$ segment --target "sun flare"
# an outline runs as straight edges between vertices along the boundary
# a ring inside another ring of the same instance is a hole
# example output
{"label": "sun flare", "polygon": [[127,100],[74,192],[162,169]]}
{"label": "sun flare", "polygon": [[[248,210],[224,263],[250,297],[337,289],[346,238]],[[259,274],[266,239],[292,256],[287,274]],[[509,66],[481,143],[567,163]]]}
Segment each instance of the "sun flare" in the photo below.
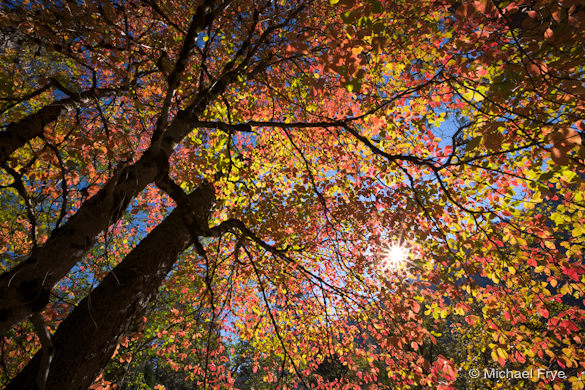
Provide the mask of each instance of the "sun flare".
{"label": "sun flare", "polygon": [[394,244],[387,248],[383,253],[383,259],[384,269],[391,271],[396,271],[401,270],[405,268],[407,264],[407,259],[410,253],[409,249],[405,247],[400,245]]}

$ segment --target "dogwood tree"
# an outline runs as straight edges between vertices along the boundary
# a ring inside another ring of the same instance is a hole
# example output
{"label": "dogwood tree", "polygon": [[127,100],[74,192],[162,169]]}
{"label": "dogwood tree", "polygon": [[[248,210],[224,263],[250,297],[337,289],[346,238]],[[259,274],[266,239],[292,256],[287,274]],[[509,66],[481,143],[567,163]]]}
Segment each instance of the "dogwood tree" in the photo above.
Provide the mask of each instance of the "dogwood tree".
{"label": "dogwood tree", "polygon": [[201,388],[229,388],[246,382],[236,360],[245,352],[245,371],[268,388],[483,388],[503,384],[468,377],[469,369],[563,370],[562,377],[535,375],[506,385],[583,388],[583,308],[584,166],[583,5],[576,1],[389,1],[381,0],[217,1],[87,1],[81,2],[7,1],[1,8],[0,104],[3,128],[0,132],[1,236],[0,314],[2,382],[10,389],[78,389],[123,386],[127,374],[145,385],[170,386],[178,378]]}

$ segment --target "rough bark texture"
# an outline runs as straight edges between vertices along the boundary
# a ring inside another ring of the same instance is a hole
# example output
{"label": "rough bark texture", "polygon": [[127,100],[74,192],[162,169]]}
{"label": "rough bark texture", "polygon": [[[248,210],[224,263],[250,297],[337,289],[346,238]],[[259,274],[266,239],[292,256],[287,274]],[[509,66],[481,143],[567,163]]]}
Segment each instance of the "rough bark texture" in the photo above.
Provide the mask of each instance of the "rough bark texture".
{"label": "rough bark texture", "polygon": [[[189,196],[189,202],[179,206],[138,245],[126,257],[112,272],[108,274],[96,289],[78,305],[59,327],[53,337],[54,355],[49,371],[46,386],[47,390],[87,389],[112,356],[120,338],[141,316],[180,254],[192,244],[197,235],[208,228],[200,223],[206,221],[215,202],[214,187],[206,182]],[[39,370],[42,354],[42,349],[6,388],[12,390],[37,389],[37,374]]]}
{"label": "rough bark texture", "polygon": [[42,309],[48,301],[50,290],[81,258],[84,254],[95,242],[97,236],[120,217],[132,198],[138,194],[154,178],[160,169],[155,165],[146,154],[136,164],[122,169],[94,196],[83,204],[77,212],[60,228],[54,231],[44,245],[33,250],[28,259],[10,271],[0,275],[0,334],[3,334],[14,325],[34,312]]}
{"label": "rough bark texture", "polygon": [[[75,214],[60,228],[54,231],[44,245],[34,250],[27,260],[0,276],[0,335],[4,334],[13,326],[44,307],[48,301],[50,291],[55,284],[67,274],[70,270],[94,244],[98,235],[118,220],[132,199],[148,185],[166,172],[169,158],[176,143],[180,142],[193,128],[193,124],[211,101],[225,90],[228,84],[237,78],[238,72],[231,71],[222,75],[209,90],[203,90],[196,98],[193,104],[176,115],[163,133],[136,163],[120,169],[97,194],[85,202]],[[206,12],[200,23],[195,25],[198,32],[213,20],[213,15],[225,6],[225,2],[221,7],[207,13],[210,7],[206,2],[201,8],[201,13]]]}

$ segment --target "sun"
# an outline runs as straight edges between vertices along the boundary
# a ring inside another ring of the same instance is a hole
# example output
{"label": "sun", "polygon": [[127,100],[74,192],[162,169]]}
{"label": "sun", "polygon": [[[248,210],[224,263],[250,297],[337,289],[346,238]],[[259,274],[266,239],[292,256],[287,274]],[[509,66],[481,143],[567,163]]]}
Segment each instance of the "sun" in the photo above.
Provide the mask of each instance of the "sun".
{"label": "sun", "polygon": [[390,271],[398,271],[406,268],[407,262],[408,257],[410,252],[408,248],[397,244],[394,244],[389,247],[383,252],[383,268]]}

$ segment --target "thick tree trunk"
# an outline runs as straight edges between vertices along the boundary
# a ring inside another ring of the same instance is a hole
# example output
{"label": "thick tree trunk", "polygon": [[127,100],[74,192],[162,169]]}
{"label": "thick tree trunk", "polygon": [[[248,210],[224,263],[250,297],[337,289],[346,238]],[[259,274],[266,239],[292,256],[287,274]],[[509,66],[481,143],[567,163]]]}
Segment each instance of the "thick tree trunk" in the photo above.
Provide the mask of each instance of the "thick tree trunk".
{"label": "thick tree trunk", "polygon": [[0,276],[0,334],[4,333],[17,323],[36,311],[40,311],[48,301],[50,290],[81,258],[84,254],[95,242],[97,236],[119,218],[133,197],[137,195],[159,172],[157,165],[150,161],[150,157],[145,155],[135,164],[120,170],[97,194],[83,204],[77,212],[60,228],[55,231],[43,246],[34,249],[27,260]]}
{"label": "thick tree trunk", "polygon": [[4,131],[0,132],[0,167],[5,163],[13,152],[23,146],[31,140],[42,135],[45,127],[56,120],[71,107],[72,107],[87,99],[97,98],[116,95],[121,92],[124,88],[105,88],[100,89],[85,91],[74,96],[55,101],[49,105],[45,106],[36,112],[8,125]]}
{"label": "thick tree trunk", "polygon": [[[129,253],[123,261],[108,274],[97,288],[77,306],[59,327],[53,337],[54,356],[48,374],[46,385],[47,390],[87,389],[112,356],[120,338],[141,316],[180,254],[192,244],[197,235],[208,228],[200,224],[207,220],[215,199],[213,185],[205,183],[192,193],[189,197],[190,202],[180,205],[137,246]],[[37,381],[43,351],[41,350],[6,388],[13,390],[38,389]]]}
{"label": "thick tree trunk", "polygon": [[[192,129],[197,118],[214,98],[225,91],[226,87],[237,78],[241,68],[236,71],[225,72],[208,90],[203,90],[195,99],[192,105],[178,113],[163,133],[136,163],[120,169],[95,196],[85,202],[75,214],[60,228],[54,231],[44,245],[32,251],[28,259],[11,270],[0,275],[0,335],[4,334],[13,326],[44,307],[48,301],[50,291],[55,284],[66,275],[69,271],[95,243],[98,235],[118,220],[132,199],[148,185],[167,171],[169,158],[176,143],[180,142]],[[196,25],[198,32],[213,20],[213,15],[224,7],[226,3],[211,11],[208,10],[209,6],[206,1],[201,7],[201,12],[212,12],[201,17],[200,25]]]}

